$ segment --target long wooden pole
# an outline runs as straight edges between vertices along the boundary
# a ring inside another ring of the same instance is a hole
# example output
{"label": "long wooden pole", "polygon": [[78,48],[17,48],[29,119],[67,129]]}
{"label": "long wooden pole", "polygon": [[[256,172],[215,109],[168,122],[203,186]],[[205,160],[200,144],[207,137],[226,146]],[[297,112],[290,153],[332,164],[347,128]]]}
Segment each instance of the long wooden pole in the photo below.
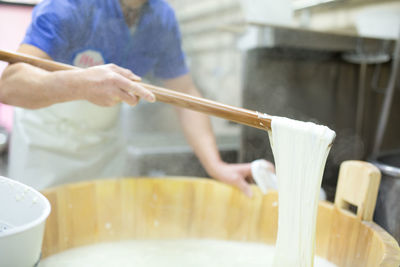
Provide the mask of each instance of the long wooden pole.
{"label": "long wooden pole", "polygon": [[[168,89],[138,82],[144,87],[153,92],[156,97],[157,101],[163,102],[176,106],[189,109],[228,120],[245,125],[260,129],[267,130],[271,129],[271,117],[266,114],[242,108],[231,106],[203,98],[193,96]],[[3,50],[0,49],[0,60],[12,63],[24,62],[49,71],[72,70],[78,68],[74,66],[19,53]]]}

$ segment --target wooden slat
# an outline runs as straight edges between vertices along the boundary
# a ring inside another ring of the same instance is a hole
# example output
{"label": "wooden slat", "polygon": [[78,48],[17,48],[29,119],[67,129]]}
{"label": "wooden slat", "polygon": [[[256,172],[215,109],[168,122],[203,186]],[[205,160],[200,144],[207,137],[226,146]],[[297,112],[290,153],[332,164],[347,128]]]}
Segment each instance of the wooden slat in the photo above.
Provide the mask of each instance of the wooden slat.
{"label": "wooden slat", "polygon": [[381,177],[380,172],[375,166],[369,163],[360,161],[346,161],[341,164],[335,200],[335,205],[339,208],[348,210],[351,204],[357,208],[357,217],[366,221],[371,221],[373,217]]}

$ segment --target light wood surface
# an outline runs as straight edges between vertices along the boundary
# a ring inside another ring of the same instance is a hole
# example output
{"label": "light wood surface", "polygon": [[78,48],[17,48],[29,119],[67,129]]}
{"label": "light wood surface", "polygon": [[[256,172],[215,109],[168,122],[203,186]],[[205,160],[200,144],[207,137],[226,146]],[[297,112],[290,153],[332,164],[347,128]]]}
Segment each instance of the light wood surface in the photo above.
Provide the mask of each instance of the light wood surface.
{"label": "light wood surface", "polygon": [[340,208],[347,210],[352,206],[357,209],[357,217],[365,221],[372,221],[376,203],[381,177],[380,171],[372,164],[360,161],[347,161],[340,165],[340,168],[337,189],[335,200],[335,205]]}
{"label": "light wood surface", "polygon": [[[126,239],[155,239],[206,238],[241,241],[262,242],[271,244],[275,242],[277,232],[278,198],[276,191],[263,195],[255,186],[253,199],[249,199],[237,190],[227,185],[208,179],[185,177],[166,177],[154,178],[132,178],[94,181],[62,186],[57,188],[49,189],[43,192],[52,204],[52,212],[47,222],[43,246],[43,258],[67,249],[89,244]],[[320,202],[318,211],[316,235],[316,254],[342,267],[398,267],[400,263],[400,249],[396,241],[386,232],[372,221],[362,221],[359,217],[328,202]],[[365,175],[365,172],[350,171],[340,173],[349,182],[355,177],[345,177],[349,175]],[[351,169],[353,165],[345,165]]]}
{"label": "light wood surface", "polygon": [[[154,93],[158,101],[189,109],[210,115],[218,117],[259,129],[268,130],[271,128],[271,117],[263,113],[242,108],[231,106],[203,98],[193,96],[164,88],[146,84],[141,82],[140,84]],[[70,65],[43,59],[24,54],[3,50],[0,49],[0,60],[12,63],[22,62],[30,64],[49,71],[69,70],[76,69],[77,67]]]}

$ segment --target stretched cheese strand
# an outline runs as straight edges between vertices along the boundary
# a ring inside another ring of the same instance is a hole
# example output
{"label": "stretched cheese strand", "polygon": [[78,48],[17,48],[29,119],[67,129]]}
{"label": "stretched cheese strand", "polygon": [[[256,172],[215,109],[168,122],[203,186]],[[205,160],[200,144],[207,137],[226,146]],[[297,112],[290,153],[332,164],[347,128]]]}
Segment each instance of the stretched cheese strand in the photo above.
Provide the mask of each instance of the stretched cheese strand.
{"label": "stretched cheese strand", "polygon": [[335,137],[335,132],[324,126],[302,122],[280,117],[272,117],[272,129],[270,133],[270,141],[275,161],[278,184],[279,200],[279,208],[278,231],[274,261],[274,267],[312,267],[314,260],[316,216],[317,214],[318,200],[325,163],[330,149],[330,145]]}

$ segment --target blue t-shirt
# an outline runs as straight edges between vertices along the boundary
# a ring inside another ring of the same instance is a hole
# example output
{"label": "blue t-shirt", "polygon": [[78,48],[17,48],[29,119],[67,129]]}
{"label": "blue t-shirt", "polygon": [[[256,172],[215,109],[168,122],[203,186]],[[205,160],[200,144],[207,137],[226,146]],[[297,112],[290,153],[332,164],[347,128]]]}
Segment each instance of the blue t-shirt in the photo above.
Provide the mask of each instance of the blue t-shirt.
{"label": "blue t-shirt", "polygon": [[140,17],[136,25],[136,30],[132,33],[125,21],[119,0],[44,0],[34,8],[31,24],[22,43],[34,45],[45,52],[56,61],[83,67],[111,63],[130,69],[138,75],[143,76],[150,74],[162,79],[168,79],[178,77],[188,72],[183,51],[181,47],[181,37],[174,11],[164,0],[150,0],[142,7]]}

